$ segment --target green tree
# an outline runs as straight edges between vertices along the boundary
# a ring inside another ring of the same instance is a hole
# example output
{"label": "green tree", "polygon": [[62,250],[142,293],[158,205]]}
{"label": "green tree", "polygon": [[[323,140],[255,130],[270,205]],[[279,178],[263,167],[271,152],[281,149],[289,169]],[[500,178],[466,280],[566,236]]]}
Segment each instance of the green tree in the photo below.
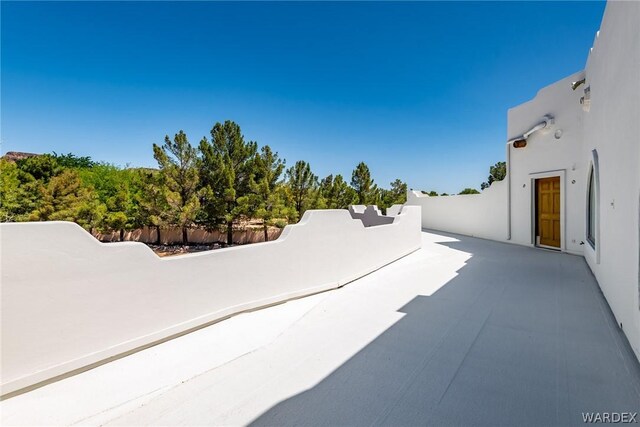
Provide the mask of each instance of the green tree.
{"label": "green tree", "polygon": [[479,194],[481,193],[477,190],[472,188],[466,188],[457,194],[462,195],[475,194]]}
{"label": "green tree", "polygon": [[499,181],[503,180],[506,176],[506,162],[497,162],[496,164],[490,167],[490,174],[486,182],[481,183],[481,189],[484,190],[489,187],[495,181]]}
{"label": "green tree", "polygon": [[73,221],[86,228],[92,228],[99,220],[99,204],[96,196],[92,189],[84,186],[76,171],[68,169],[51,178],[47,184],[41,186],[41,204],[31,214],[28,219],[38,221]]}
{"label": "green tree", "polygon": [[0,221],[7,222],[21,221],[26,219],[28,215],[36,206],[40,196],[39,189],[39,183],[29,174],[19,169],[16,163],[0,158]]}
{"label": "green tree", "polygon": [[299,215],[295,207],[295,199],[292,191],[289,185],[284,180],[277,185],[277,192],[284,206],[283,211],[278,215],[283,217],[280,219],[274,219],[273,224],[279,227],[282,228],[288,223],[294,223],[298,221]]}
{"label": "green tree", "polygon": [[357,197],[355,190],[346,183],[342,175],[338,174],[334,178],[332,174],[322,179],[320,186],[320,190],[325,201],[325,207],[329,209],[346,209],[350,205],[354,204]]}
{"label": "green tree", "polygon": [[77,207],[77,217],[76,222],[93,234],[96,229],[103,229],[104,227],[105,219],[107,215],[107,206],[100,202],[99,198],[92,188],[86,188],[87,196],[81,200]]}
{"label": "green tree", "polygon": [[141,221],[144,225],[154,226],[156,230],[156,244],[160,245],[162,241],[161,238],[161,228],[168,224],[170,207],[169,207],[167,195],[168,191],[163,174],[152,171],[140,171],[142,188],[139,194],[139,198]]}
{"label": "green tree", "polygon": [[368,166],[363,162],[362,162],[357,165],[352,174],[351,185],[355,190],[357,195],[357,203],[363,205],[374,203],[378,195],[378,190],[377,185],[375,185],[370,173]]}
{"label": "green tree", "polygon": [[19,171],[15,163],[0,158],[0,221],[5,222],[15,221],[18,215],[21,207],[20,186],[20,180],[18,176]]}
{"label": "green tree", "polygon": [[428,192],[424,191],[421,191],[422,193],[430,196],[431,197],[435,197],[440,195],[436,192],[437,191],[432,190]]}
{"label": "green tree", "polygon": [[386,190],[383,194],[383,202],[384,208],[390,207],[395,204],[402,204],[406,203],[407,191],[407,184],[399,179],[397,179],[390,183],[390,190]]}
{"label": "green tree", "polygon": [[204,188],[203,194],[205,199],[206,222],[210,225],[225,222],[227,230],[227,244],[233,244],[233,225],[240,217],[253,214],[256,208],[255,194],[252,190],[256,166],[257,143],[252,141],[245,142],[239,125],[227,119],[224,124],[217,122],[211,130],[211,143],[205,137],[201,140],[199,148],[202,155],[201,175]]}
{"label": "green tree", "polygon": [[100,229],[118,230],[121,240],[124,236],[124,231],[139,227],[144,224],[140,208],[140,196],[143,192],[140,171],[136,169],[123,169],[107,163],[93,163],[91,167],[74,167],[85,186],[93,189],[99,201],[106,209]]}
{"label": "green tree", "polygon": [[71,153],[65,154],[58,154],[54,151],[52,155],[56,161],[58,165],[62,167],[69,168],[92,168],[96,163],[92,161],[91,157],[85,156],[77,156]]}
{"label": "green tree", "polygon": [[278,154],[273,152],[269,146],[263,146],[260,153],[256,158],[256,176],[253,183],[253,191],[256,193],[259,206],[254,215],[263,220],[264,240],[268,241],[268,226],[274,224],[274,221],[291,216],[286,204],[286,196],[283,192],[283,189],[279,182],[285,167],[285,161],[279,158]]}
{"label": "green tree", "polygon": [[167,134],[163,146],[153,145],[154,157],[158,163],[167,190],[167,203],[171,210],[170,217],[173,223],[182,228],[182,240],[184,245],[188,244],[188,227],[193,224],[200,207],[197,188],[199,182],[198,159],[196,150],[189,142],[185,133],[181,130],[175,135],[172,141]]}
{"label": "green tree", "polygon": [[138,205],[135,203],[128,180],[122,180],[117,186],[115,194],[107,200],[107,205],[108,213],[106,219],[107,225],[110,229],[119,231],[119,240],[123,242],[125,230],[130,230],[139,225],[137,222],[138,217],[137,212]]}
{"label": "green tree", "polygon": [[16,164],[20,170],[31,175],[36,180],[41,181],[46,184],[52,177],[60,173],[63,168],[58,163],[55,157],[47,154],[24,158],[17,161]]}
{"label": "green tree", "polygon": [[317,185],[317,176],[312,173],[310,164],[301,160],[296,162],[294,166],[288,169],[286,173],[287,182],[293,197],[296,211],[298,212],[299,217],[312,205],[310,197],[312,192]]}
{"label": "green tree", "polygon": [[106,163],[96,163],[90,168],[79,168],[77,171],[84,185],[88,187],[92,187],[96,192],[102,203],[107,204],[108,200],[116,195],[119,187],[126,178],[123,171],[116,166]]}

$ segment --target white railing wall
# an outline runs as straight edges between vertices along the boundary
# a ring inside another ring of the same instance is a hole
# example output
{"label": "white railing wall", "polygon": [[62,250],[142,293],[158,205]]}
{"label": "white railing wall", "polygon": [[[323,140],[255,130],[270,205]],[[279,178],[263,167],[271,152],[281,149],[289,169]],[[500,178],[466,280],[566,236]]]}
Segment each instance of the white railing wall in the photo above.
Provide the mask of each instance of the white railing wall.
{"label": "white railing wall", "polygon": [[236,313],[339,287],[420,248],[420,208],[406,206],[388,225],[365,228],[361,220],[353,220],[347,210],[307,211],[299,223],[287,226],[276,241],[160,259],[144,244],[133,242],[101,244],[77,224],[64,222],[1,224],[2,357],[1,374],[3,396],[86,368],[225,318]]}
{"label": "white railing wall", "polygon": [[422,227],[426,229],[438,230],[501,241],[507,240],[507,190],[505,181],[497,181],[480,194],[471,195],[429,196],[417,191],[409,191],[406,206],[420,206],[422,210]]}

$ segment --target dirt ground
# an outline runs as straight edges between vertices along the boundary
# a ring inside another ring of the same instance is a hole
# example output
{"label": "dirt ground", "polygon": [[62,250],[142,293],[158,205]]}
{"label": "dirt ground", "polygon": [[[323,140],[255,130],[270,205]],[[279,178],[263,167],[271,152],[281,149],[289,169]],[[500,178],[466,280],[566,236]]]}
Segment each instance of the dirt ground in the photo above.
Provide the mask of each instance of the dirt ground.
{"label": "dirt ground", "polygon": [[193,253],[217,249],[222,247],[219,243],[215,243],[210,245],[190,245],[186,246],[180,245],[157,245],[147,244],[158,256],[162,257],[180,255],[188,253]]}

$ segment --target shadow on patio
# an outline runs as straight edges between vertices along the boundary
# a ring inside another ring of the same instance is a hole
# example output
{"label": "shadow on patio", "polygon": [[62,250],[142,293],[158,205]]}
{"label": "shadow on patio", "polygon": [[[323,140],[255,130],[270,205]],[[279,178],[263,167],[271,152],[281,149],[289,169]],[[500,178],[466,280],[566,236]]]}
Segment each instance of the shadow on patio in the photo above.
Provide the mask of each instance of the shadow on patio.
{"label": "shadow on patio", "polygon": [[314,387],[276,405],[253,421],[253,425],[552,425],[583,424],[582,412],[635,412],[640,410],[640,368],[583,258],[575,256],[463,237],[455,236],[459,241],[438,243],[473,255],[458,275],[431,296],[418,296],[401,309],[405,316]]}

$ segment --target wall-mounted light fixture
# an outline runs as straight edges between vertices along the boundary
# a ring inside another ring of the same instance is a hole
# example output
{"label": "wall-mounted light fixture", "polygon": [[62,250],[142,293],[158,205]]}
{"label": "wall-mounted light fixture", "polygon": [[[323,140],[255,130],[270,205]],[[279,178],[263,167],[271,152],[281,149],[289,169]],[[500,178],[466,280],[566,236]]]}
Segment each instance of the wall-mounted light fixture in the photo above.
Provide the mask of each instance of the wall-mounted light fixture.
{"label": "wall-mounted light fixture", "polygon": [[526,139],[518,139],[513,142],[513,147],[516,148],[522,148],[526,147],[527,143]]}
{"label": "wall-mounted light fixture", "polygon": [[553,116],[549,115],[545,115],[542,121],[520,136],[512,139],[507,142],[508,146],[510,144],[515,148],[522,148],[526,147],[527,143],[527,139],[534,133],[541,130],[551,128],[555,124],[555,120]]}

